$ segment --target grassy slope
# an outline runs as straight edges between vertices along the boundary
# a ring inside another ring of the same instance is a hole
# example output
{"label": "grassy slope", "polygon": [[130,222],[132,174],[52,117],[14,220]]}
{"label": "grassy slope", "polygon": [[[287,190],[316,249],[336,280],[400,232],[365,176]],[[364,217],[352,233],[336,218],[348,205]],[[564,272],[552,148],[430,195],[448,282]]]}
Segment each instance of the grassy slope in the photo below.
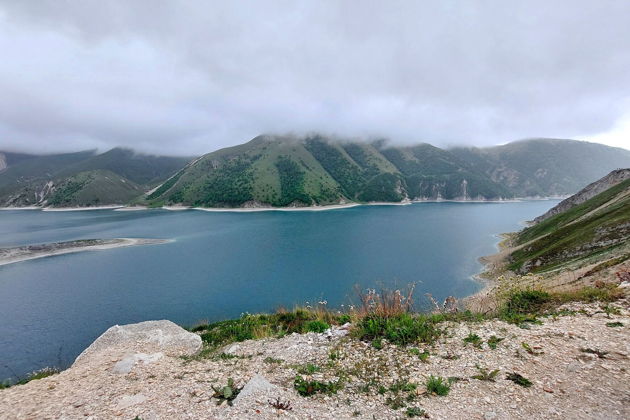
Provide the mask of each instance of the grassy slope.
{"label": "grassy slope", "polygon": [[137,184],[151,186],[165,180],[187,164],[190,158],[157,156],[138,154],[128,149],[116,148],[101,154],[96,155],[68,167],[61,171],[59,176],[70,176],[80,172],[96,170],[107,170],[117,174]]}
{"label": "grassy slope", "polygon": [[[521,232],[515,239],[517,245],[527,244],[511,254],[512,261],[509,268],[516,271],[525,271],[540,272],[559,267],[568,263],[595,255],[628,242],[630,235],[630,179],[603,192],[582,204],[554,216]],[[538,260],[538,265],[531,263]]]}
{"label": "grassy slope", "polygon": [[102,154],[95,155],[93,151],[75,153],[41,156],[19,155],[17,159],[12,158],[11,166],[0,174],[0,204],[23,205],[37,205],[40,201],[42,191],[48,191],[44,186],[51,181],[55,184],[55,194],[45,198],[59,206],[65,205],[122,204],[130,202],[152,186],[164,180],[186,164],[187,158],[162,157],[137,154],[129,150],[121,149],[113,149]]}
{"label": "grassy slope", "polygon": [[[142,193],[143,189],[136,184],[110,171],[102,170],[89,171],[83,172],[64,179],[56,188],[54,192],[47,201],[49,205],[55,207],[102,205],[105,204],[123,204],[127,203]],[[103,201],[103,197],[106,197],[106,201]]]}

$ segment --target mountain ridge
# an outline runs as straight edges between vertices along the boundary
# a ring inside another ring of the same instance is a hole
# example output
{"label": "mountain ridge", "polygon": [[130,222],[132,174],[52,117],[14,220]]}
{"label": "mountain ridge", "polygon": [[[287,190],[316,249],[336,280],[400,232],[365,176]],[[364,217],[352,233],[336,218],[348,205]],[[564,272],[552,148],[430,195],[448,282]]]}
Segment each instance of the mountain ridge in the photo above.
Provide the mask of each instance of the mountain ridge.
{"label": "mountain ridge", "polygon": [[[184,169],[177,180],[147,199],[148,206],[181,205],[205,207],[297,207],[355,202],[395,202],[437,200],[499,200],[529,197],[567,196],[617,166],[630,166],[630,151],[584,142],[546,139],[526,140],[489,148],[465,148],[441,149],[426,143],[409,146],[391,146],[381,141],[369,143],[327,138],[316,134],[304,137],[263,135],[243,144],[206,154]],[[566,148],[568,157],[562,155]]]}
{"label": "mountain ridge", "polygon": [[491,147],[456,147],[444,149],[426,143],[404,146],[391,145],[384,139],[370,142],[330,138],[317,134],[305,136],[260,135],[245,143],[218,150],[193,159],[145,155],[128,149],[116,148],[100,154],[93,151],[41,156],[0,152],[0,206],[88,206],[114,204],[121,205],[221,207],[299,207],[378,202],[401,202],[434,200],[477,201],[568,196],[613,169],[630,166],[630,151],[582,141],[554,139],[528,139]]}

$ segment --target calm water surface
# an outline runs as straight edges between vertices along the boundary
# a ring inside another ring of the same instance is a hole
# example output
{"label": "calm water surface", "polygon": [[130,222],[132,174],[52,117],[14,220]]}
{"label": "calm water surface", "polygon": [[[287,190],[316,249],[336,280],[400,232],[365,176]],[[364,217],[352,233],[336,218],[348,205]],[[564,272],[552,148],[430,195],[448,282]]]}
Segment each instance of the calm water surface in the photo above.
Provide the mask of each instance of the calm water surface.
{"label": "calm water surface", "polygon": [[354,300],[353,287],[403,286],[418,281],[417,295],[427,292],[442,299],[449,295],[461,297],[474,293],[480,286],[470,277],[481,270],[477,257],[494,252],[498,233],[518,230],[521,222],[543,213],[558,201],[529,201],[508,203],[422,203],[405,206],[365,206],[331,211],[305,212],[213,213],[192,210],[175,212],[160,210],[126,212],[109,210],[70,212],[0,211],[0,247],[90,238],[138,237],[175,239],[173,243],[70,254],[0,266],[0,380],[47,366],[68,366],[81,351],[110,326],[154,319],[168,319],[181,324],[190,324],[203,319],[211,321],[239,316],[243,312],[269,311],[281,305],[286,307],[324,299],[336,307]]}

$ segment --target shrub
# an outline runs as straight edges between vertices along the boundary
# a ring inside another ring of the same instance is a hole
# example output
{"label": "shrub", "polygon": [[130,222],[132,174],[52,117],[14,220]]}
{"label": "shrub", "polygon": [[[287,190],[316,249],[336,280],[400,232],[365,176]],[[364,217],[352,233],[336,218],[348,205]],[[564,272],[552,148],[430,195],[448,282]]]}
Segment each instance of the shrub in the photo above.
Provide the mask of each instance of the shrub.
{"label": "shrub", "polygon": [[382,339],[380,338],[376,338],[371,342],[372,347],[378,350],[381,350],[383,347]]}
{"label": "shrub", "polygon": [[517,291],[511,295],[505,305],[505,310],[510,313],[524,314],[531,313],[537,313],[542,309],[543,305],[550,301],[551,297],[548,292],[534,290]]}
{"label": "shrub", "polygon": [[407,417],[411,418],[418,417],[422,417],[429,418],[428,415],[424,409],[417,407],[408,407],[405,413]]}
{"label": "shrub", "polygon": [[305,327],[306,331],[311,332],[322,333],[329,329],[330,325],[322,321],[318,320],[313,320],[315,321],[310,321],[305,324]]}
{"label": "shrub", "polygon": [[468,344],[468,343],[473,344],[474,347],[480,348],[482,343],[482,339],[476,334],[471,332],[463,339],[464,342]]}
{"label": "shrub", "polygon": [[506,379],[510,380],[523,387],[528,387],[532,386],[532,382],[530,380],[515,372],[513,372],[506,375]]}
{"label": "shrub", "polygon": [[426,389],[429,394],[435,394],[439,396],[446,396],[450,392],[451,382],[448,380],[439,376],[437,377],[430,375],[426,383]]}

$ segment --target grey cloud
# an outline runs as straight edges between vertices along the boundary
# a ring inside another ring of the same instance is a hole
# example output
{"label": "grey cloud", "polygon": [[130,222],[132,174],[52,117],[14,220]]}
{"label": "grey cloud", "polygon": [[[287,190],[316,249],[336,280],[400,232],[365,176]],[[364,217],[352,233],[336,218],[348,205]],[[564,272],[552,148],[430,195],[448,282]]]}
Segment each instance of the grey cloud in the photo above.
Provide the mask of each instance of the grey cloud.
{"label": "grey cloud", "polygon": [[248,140],[259,133],[318,132],[357,137],[385,136],[399,142],[488,145],[530,136],[582,137],[608,130],[626,114],[630,92],[630,1],[460,1],[218,2],[196,1],[0,1],[0,50],[4,59],[0,71],[0,147],[44,152],[124,145],[148,152],[186,154],[201,153]]}

